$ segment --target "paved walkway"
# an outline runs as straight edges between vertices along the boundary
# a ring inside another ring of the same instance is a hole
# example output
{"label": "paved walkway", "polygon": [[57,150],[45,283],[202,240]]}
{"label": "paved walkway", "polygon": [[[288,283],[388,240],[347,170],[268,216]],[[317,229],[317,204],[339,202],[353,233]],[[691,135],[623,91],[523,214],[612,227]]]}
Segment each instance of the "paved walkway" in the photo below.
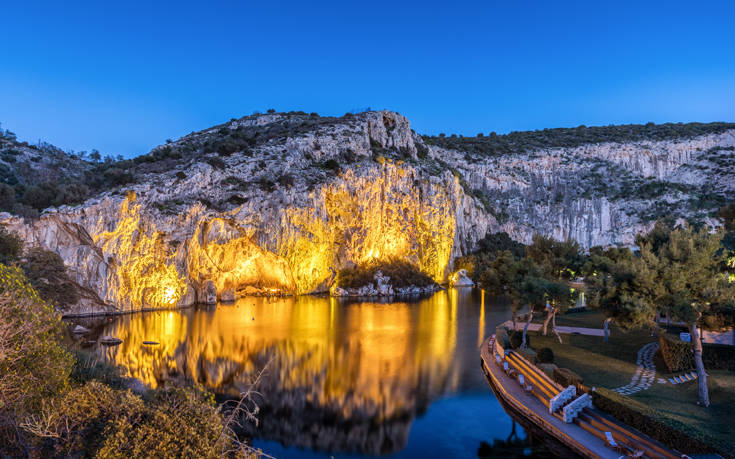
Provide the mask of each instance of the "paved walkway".
{"label": "paved walkway", "polygon": [[[604,337],[604,330],[602,329],[562,326],[557,326],[556,328],[557,332],[565,334],[578,334]],[[529,326],[528,331],[537,331],[542,329],[542,324],[532,323]],[[516,321],[516,330],[523,330],[526,324],[525,322]],[[512,330],[513,328],[513,324],[512,320],[508,320],[502,325]]]}
{"label": "paved walkway", "polygon": [[[650,388],[651,384],[655,381],[656,371],[655,365],[653,361],[653,357],[658,348],[658,343],[654,342],[645,345],[638,351],[637,360],[637,369],[633,376],[629,384],[614,389],[613,390],[624,395],[630,395]],[[557,326],[556,329],[559,333],[569,334],[576,333],[584,335],[604,337],[604,329],[598,329],[579,327]],[[537,331],[542,329],[542,324],[532,323],[529,326],[528,331]],[[525,322],[516,321],[516,330],[522,330],[525,326]],[[511,319],[502,324],[509,329],[513,329],[513,323]],[[659,380],[658,383],[665,383],[665,380]]]}
{"label": "paved walkway", "polygon": [[645,344],[638,352],[636,362],[638,367],[632,378],[630,383],[624,386],[613,389],[612,390],[625,395],[630,395],[648,389],[655,379],[656,371],[655,365],[653,361],[653,357],[659,346],[656,342]]}

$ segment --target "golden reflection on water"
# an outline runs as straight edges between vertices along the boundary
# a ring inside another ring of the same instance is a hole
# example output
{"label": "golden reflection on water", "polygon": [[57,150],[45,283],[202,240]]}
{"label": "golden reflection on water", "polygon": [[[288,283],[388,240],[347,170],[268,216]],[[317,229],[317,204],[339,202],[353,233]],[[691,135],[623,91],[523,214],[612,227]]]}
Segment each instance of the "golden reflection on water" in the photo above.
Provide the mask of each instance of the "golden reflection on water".
{"label": "golden reflection on water", "polygon": [[[282,298],[244,298],[231,305],[220,305],[214,310],[161,311],[120,317],[106,326],[103,333],[123,339],[122,345],[103,349],[107,359],[124,367],[127,373],[155,388],[169,378],[182,378],[200,383],[220,394],[235,396],[245,389],[263,367],[270,361],[261,389],[264,395],[263,405],[281,421],[270,420],[273,429],[282,429],[283,417],[306,410],[312,417],[315,411],[366,425],[361,433],[344,436],[364,435],[367,446],[370,426],[390,419],[393,424],[383,436],[397,437],[390,445],[405,443],[411,420],[441,394],[455,392],[464,377],[462,372],[480,375],[468,362],[476,363],[475,329],[479,340],[485,335],[485,301],[467,301],[468,293],[450,289],[414,303],[343,302],[335,299],[310,296]],[[463,347],[469,347],[469,352],[457,350],[460,330],[467,331]],[[142,341],[156,341],[158,345],[144,345]],[[268,427],[269,419],[264,419],[263,425]],[[292,433],[280,432],[285,438]]]}

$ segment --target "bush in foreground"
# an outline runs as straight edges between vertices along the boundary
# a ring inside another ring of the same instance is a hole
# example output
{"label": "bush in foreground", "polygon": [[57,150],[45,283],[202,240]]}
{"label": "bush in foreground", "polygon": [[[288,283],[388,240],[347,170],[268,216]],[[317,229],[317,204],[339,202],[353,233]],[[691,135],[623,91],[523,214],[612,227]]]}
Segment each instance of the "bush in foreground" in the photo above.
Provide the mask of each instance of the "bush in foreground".
{"label": "bush in foreground", "polygon": [[63,326],[59,316],[49,304],[42,300],[18,267],[0,264],[0,391],[0,457],[224,457],[255,457],[258,453],[236,437],[232,429],[242,413],[235,410],[226,419],[222,409],[215,405],[213,395],[197,387],[168,386],[139,396],[124,388],[125,382],[116,369],[88,360],[80,352],[76,361],[63,345]]}
{"label": "bush in foreground", "polygon": [[115,390],[97,381],[91,381],[45,404],[41,412],[23,424],[23,428],[35,436],[38,448],[46,453],[65,457],[87,455],[102,457],[218,457],[228,449],[230,442],[229,435],[224,435],[221,414],[217,409],[212,395],[199,389],[170,387],[156,390],[145,399],[127,390]]}
{"label": "bush in foreground", "polygon": [[538,350],[537,355],[537,359],[538,363],[554,363],[554,355],[552,349],[548,348],[549,347],[545,347]]}
{"label": "bush in foreground", "polygon": [[0,453],[13,455],[24,449],[26,442],[19,430],[20,422],[40,409],[46,400],[64,392],[68,388],[73,359],[61,343],[63,329],[61,321],[52,307],[42,300],[28,282],[20,269],[0,264],[0,351]]}

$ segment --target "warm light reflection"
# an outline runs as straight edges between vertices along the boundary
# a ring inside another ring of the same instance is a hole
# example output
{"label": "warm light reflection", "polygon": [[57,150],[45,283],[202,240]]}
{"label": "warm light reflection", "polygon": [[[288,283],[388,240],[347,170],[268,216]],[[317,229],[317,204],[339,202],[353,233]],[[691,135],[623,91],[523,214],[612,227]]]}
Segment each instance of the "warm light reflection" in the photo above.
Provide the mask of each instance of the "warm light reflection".
{"label": "warm light reflection", "polygon": [[480,317],[478,323],[478,332],[477,347],[479,348],[482,344],[484,340],[485,328],[485,291],[481,289]]}
{"label": "warm light reflection", "polygon": [[[198,382],[220,394],[235,396],[245,389],[266,362],[271,361],[260,389],[263,394],[260,430],[251,434],[305,447],[368,451],[377,455],[398,449],[405,443],[412,420],[427,408],[431,401],[474,381],[480,387],[486,387],[481,373],[476,370],[476,335],[484,332],[485,322],[498,323],[509,318],[509,306],[485,306],[486,297],[471,289],[450,289],[414,303],[347,302],[333,298],[307,296],[280,298],[248,297],[229,305],[220,305],[215,308],[164,311],[118,317],[98,332],[122,338],[121,346],[98,349],[111,361],[122,365],[128,374],[155,388],[170,378]],[[156,341],[158,345],[142,345],[143,341]]]}

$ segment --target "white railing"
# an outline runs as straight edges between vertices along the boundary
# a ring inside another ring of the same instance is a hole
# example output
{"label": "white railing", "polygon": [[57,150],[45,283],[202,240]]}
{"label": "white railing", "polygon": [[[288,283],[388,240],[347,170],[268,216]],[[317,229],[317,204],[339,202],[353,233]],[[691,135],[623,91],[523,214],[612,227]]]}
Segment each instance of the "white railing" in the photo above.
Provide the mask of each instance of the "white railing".
{"label": "white railing", "polygon": [[562,413],[564,422],[569,423],[573,422],[574,418],[586,407],[592,407],[592,400],[590,396],[586,393],[585,393],[564,407]]}
{"label": "white railing", "polygon": [[549,408],[549,413],[552,414],[561,407],[568,401],[576,396],[576,386],[570,385],[565,389],[555,396],[550,399]]}

